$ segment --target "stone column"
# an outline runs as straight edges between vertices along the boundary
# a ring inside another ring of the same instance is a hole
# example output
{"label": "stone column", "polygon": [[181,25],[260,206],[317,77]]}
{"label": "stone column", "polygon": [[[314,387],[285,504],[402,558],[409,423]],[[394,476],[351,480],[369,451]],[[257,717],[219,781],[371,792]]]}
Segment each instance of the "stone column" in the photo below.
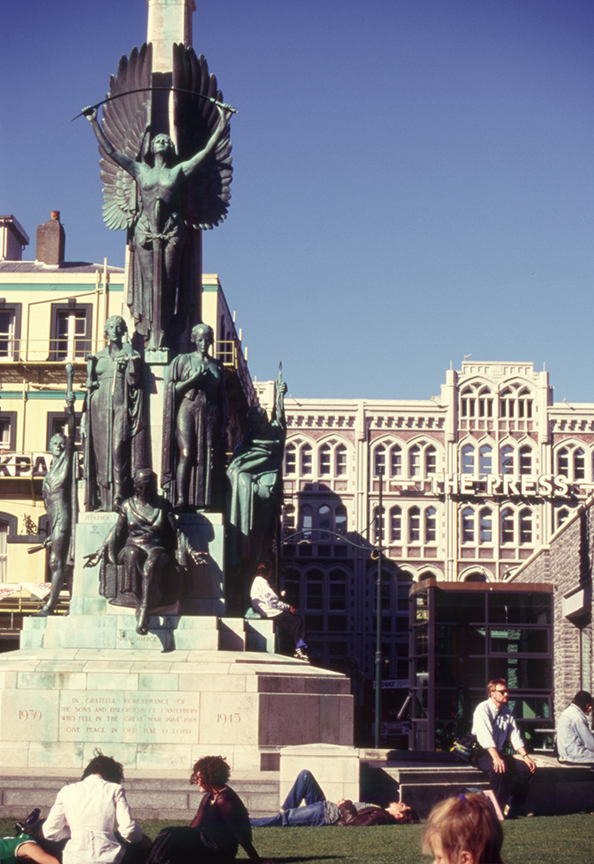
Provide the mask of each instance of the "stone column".
{"label": "stone column", "polygon": [[172,66],[172,43],[182,43],[187,46],[192,46],[192,15],[195,10],[195,0],[147,0],[148,10],[147,42],[153,42],[153,72],[171,72]]}

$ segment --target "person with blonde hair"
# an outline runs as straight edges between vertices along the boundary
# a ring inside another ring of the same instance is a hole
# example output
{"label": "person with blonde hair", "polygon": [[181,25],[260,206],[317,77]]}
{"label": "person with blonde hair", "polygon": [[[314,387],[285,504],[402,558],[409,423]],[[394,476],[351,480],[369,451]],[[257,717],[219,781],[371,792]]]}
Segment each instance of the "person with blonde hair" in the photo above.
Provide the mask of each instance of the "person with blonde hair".
{"label": "person with blonde hair", "polygon": [[479,793],[463,794],[447,799],[434,806],[429,816],[423,839],[423,852],[434,856],[434,864],[502,864],[501,849],[503,838],[503,830],[493,808],[487,798]]}

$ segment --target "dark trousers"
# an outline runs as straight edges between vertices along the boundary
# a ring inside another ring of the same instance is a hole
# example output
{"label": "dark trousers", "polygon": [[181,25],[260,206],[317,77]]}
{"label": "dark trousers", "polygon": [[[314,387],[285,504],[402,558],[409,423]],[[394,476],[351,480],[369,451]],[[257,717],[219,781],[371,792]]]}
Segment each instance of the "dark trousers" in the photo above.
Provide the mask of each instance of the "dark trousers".
{"label": "dark trousers", "polygon": [[306,643],[305,634],[305,626],[302,617],[287,610],[283,610],[277,615],[272,618],[273,622],[280,627],[289,632],[296,646],[299,642]]}
{"label": "dark trousers", "polygon": [[528,793],[532,775],[525,762],[518,760],[508,754],[499,754],[505,763],[506,770],[502,773],[496,772],[493,767],[492,757],[486,752],[478,758],[478,767],[488,775],[490,786],[502,811],[509,802],[511,811],[523,810]]}

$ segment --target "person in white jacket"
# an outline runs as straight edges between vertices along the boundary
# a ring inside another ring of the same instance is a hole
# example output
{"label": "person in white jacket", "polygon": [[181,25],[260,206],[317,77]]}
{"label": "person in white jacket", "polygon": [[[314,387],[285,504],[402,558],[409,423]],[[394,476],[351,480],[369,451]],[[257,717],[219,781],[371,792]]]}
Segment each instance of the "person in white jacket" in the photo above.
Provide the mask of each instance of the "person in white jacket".
{"label": "person in white jacket", "polygon": [[258,565],[255,577],[251,585],[250,594],[252,607],[261,617],[273,619],[274,623],[289,632],[295,642],[295,652],[293,656],[297,659],[309,662],[308,648],[305,637],[305,626],[302,617],[296,614],[296,608],[281,600],[269,584],[269,580],[272,574],[272,565],[267,561]]}
{"label": "person in white jacket", "polygon": [[564,710],[560,716],[557,729],[557,745],[560,761],[569,763],[594,764],[594,737],[588,722],[588,716],[592,710],[593,700],[592,696],[588,691],[579,690],[568,707]]}
{"label": "person in white jacket", "polygon": [[142,839],[142,830],[132,818],[123,787],[123,766],[113,759],[96,751],[96,755],[86,768],[80,782],[67,785],[60,790],[43,826],[43,836],[49,840],[61,840],[70,835],[63,852],[63,864],[119,864],[127,849],[115,835],[116,828],[121,838],[128,843],[139,843]]}

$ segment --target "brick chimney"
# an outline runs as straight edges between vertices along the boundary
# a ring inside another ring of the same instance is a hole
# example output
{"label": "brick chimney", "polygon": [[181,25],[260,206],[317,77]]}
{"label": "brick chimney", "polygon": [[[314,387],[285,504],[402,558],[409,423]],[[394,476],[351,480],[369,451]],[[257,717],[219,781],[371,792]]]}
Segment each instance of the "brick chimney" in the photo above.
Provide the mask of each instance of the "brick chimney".
{"label": "brick chimney", "polygon": [[45,264],[59,266],[64,262],[65,244],[65,232],[60,220],[60,211],[54,210],[51,213],[51,219],[37,228],[36,247],[36,260]]}

